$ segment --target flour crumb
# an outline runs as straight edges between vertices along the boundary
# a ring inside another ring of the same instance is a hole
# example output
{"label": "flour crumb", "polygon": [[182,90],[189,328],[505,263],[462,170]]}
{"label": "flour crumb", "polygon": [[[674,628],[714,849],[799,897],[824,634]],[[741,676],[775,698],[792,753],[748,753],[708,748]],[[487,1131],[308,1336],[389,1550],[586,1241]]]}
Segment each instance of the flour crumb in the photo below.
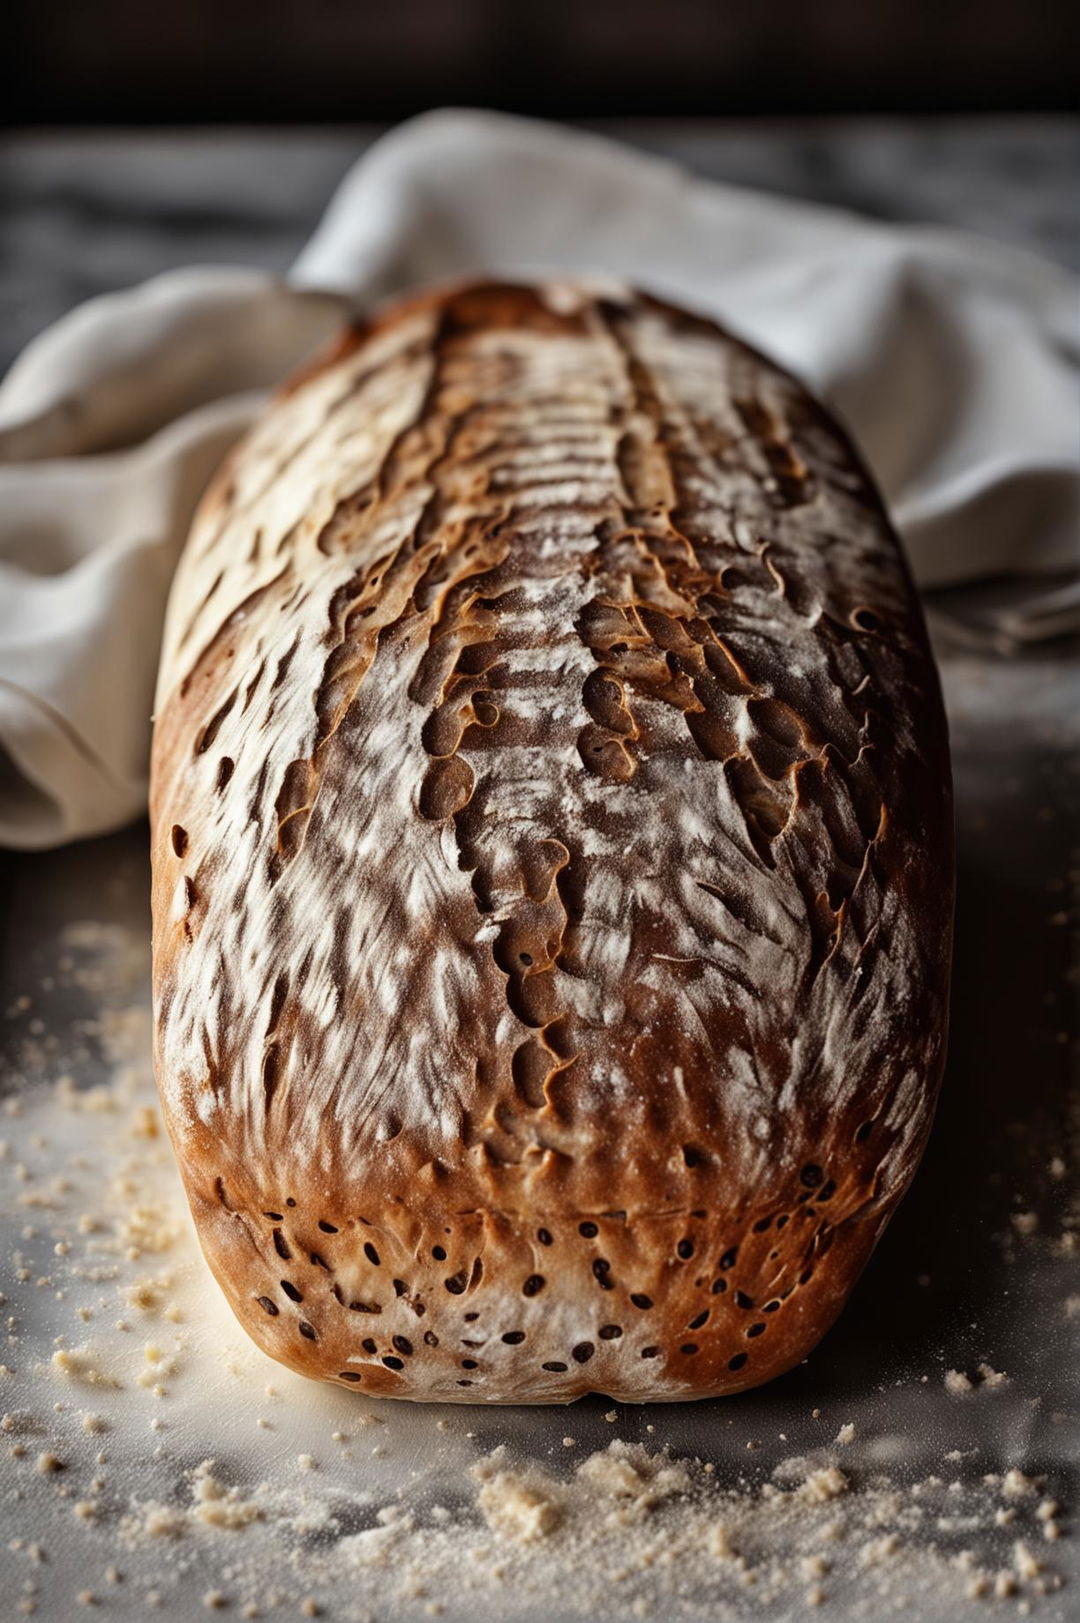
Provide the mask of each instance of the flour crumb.
{"label": "flour crumb", "polygon": [[262,1518],[262,1510],[256,1503],[244,1499],[237,1488],[227,1488],[212,1475],[214,1461],[205,1461],[195,1472],[193,1483],[194,1515],[205,1524],[229,1530],[245,1527]]}
{"label": "flour crumb", "polygon": [[732,1545],[727,1527],[721,1523],[716,1523],[708,1531],[706,1537],[706,1547],[711,1555],[720,1560],[732,1560],[735,1556],[735,1551]]}
{"label": "flour crumb", "polygon": [[1038,1576],[1041,1571],[1041,1565],[1032,1553],[1024,1541],[1018,1539],[1013,1546],[1013,1564],[1018,1577],[1026,1581],[1032,1580]]}
{"label": "flour crumb", "polygon": [[828,1466],[810,1470],[798,1490],[798,1497],[805,1503],[813,1505],[823,1504],[845,1493],[849,1487],[849,1481],[845,1474],[836,1467]]}
{"label": "flour crumb", "polygon": [[1035,1493],[1037,1485],[1035,1480],[1016,1468],[1012,1468],[1005,1473],[1001,1485],[1001,1491],[1004,1497],[1012,1499],[1031,1496]]}
{"label": "flour crumb", "polygon": [[477,1503],[488,1525],[496,1534],[524,1543],[532,1543],[548,1537],[556,1530],[562,1519],[562,1509],[556,1498],[556,1485],[542,1477],[539,1472],[518,1472],[497,1466],[488,1472],[493,1456],[473,1467],[473,1474],[481,1480]]}
{"label": "flour crumb", "polygon": [[880,1564],[896,1554],[900,1547],[899,1537],[895,1534],[888,1534],[880,1538],[869,1542],[863,1546],[860,1557],[860,1561],[863,1566],[875,1566]]}
{"label": "flour crumb", "polygon": [[129,1542],[134,1542],[143,1534],[153,1538],[176,1538],[185,1531],[187,1523],[184,1513],[166,1504],[150,1501],[138,1507],[135,1513],[121,1527],[128,1536]]}
{"label": "flour crumb", "polygon": [[621,1521],[646,1513],[666,1499],[687,1493],[692,1486],[686,1463],[671,1460],[666,1454],[650,1455],[643,1445],[614,1440],[606,1449],[592,1454],[578,1467],[577,1480],[614,1501],[614,1517]]}

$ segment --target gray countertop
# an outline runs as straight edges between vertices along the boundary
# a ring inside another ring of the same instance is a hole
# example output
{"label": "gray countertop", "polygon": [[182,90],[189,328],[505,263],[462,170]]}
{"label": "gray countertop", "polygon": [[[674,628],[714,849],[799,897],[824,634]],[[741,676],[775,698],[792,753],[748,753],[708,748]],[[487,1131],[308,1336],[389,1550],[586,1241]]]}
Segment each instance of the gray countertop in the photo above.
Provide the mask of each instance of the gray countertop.
{"label": "gray countertop", "polygon": [[[1047,1619],[1074,1616],[1080,1568],[1080,1428],[1075,1331],[1080,1322],[1080,1102],[1076,1062],[1075,839],[1080,820],[1080,678],[1074,652],[1052,645],[1010,658],[944,642],[938,648],[950,718],[958,807],[959,895],[950,1061],[934,1136],[917,1181],[838,1325],[809,1362],[769,1388],[718,1403],[636,1410],[588,1401],[567,1412],[457,1409],[445,1420],[431,1409],[375,1404],[381,1449],[350,1452],[350,1398],[287,1380],[287,1413],[241,1448],[179,1371],[160,1437],[133,1445],[119,1390],[55,1385],[47,1372],[58,1333],[73,1341],[71,1303],[110,1319],[133,1277],[121,1253],[108,1283],[64,1271],[85,1244],[62,1194],[27,1213],[26,1190],[52,1189],[48,1101],[65,1072],[77,1090],[124,1073],[134,1102],[151,1098],[141,1026],[110,1042],[119,1003],[145,1012],[147,893],[145,826],[62,851],[0,860],[5,899],[0,938],[0,1091],[16,1101],[1,1131],[12,1147],[0,1166],[0,1283],[10,1315],[3,1394],[19,1454],[0,1449],[3,1585],[54,1623],[82,1614],[75,1596],[84,1588],[109,1617],[199,1617],[216,1594],[235,1616],[250,1595],[259,1615],[295,1617],[304,1598],[330,1618],[572,1618],[802,1618],[813,1596],[804,1583],[734,1594],[728,1575],[707,1581],[688,1555],[685,1580],[658,1563],[621,1585],[590,1546],[607,1591],[551,1579],[550,1599],[518,1551],[492,1589],[406,1585],[410,1555],[441,1549],[434,1521],[400,1534],[372,1589],[367,1568],[333,1566],[351,1531],[370,1529],[434,1470],[442,1484],[494,1445],[565,1476],[568,1432],[579,1454],[619,1438],[702,1458],[722,1484],[764,1483],[791,1453],[816,1459],[844,1423],[855,1427],[840,1464],[871,1508],[884,1471],[902,1495],[923,1482],[969,1512],[904,1535],[923,1556],[887,1586],[865,1552],[821,1581],[829,1616],[846,1619],[902,1611],[923,1623],[1025,1607]],[[6,203],[0,294],[0,350],[8,359],[31,334],[78,299],[193,259],[287,265],[370,130],[14,136],[2,150]],[[709,174],[896,217],[958,223],[1080,265],[1080,223],[1073,195],[1080,126],[1063,120],[750,126],[626,125],[619,132]],[[178,1504],[193,1467],[222,1451],[238,1491],[259,1474],[278,1480],[311,1452],[338,1509],[317,1538],[303,1521],[258,1521],[225,1551],[202,1526],[147,1549],[122,1531],[132,1503]],[[1059,1501],[1060,1541],[1044,1542],[1032,1495],[1010,1502],[984,1480],[1013,1468],[1043,1480],[1038,1499]],[[111,1437],[79,1440],[78,1416],[91,1405],[113,1419]],[[206,1308],[225,1361],[252,1357]],[[968,1547],[990,1590],[952,1582]],[[180,1268],[195,1301],[211,1290],[193,1253]],[[978,1390],[947,1389],[946,1371],[967,1373]],[[191,1368],[210,1355],[192,1324]],[[980,1364],[1010,1376],[1000,1384],[977,1375]],[[1041,1570],[1025,1572],[1018,1536]],[[70,1176],[93,1181],[92,1160]]]}

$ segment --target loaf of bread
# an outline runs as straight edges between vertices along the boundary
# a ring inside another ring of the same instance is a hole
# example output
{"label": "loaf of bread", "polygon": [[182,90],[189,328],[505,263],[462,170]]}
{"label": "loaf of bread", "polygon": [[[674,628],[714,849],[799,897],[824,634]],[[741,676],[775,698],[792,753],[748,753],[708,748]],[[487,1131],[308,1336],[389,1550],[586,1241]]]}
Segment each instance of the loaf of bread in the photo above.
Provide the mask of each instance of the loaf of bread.
{"label": "loaf of bread", "polygon": [[265,1351],[296,1369],[371,1394],[427,1400],[546,1404],[597,1391],[628,1402],[726,1394],[770,1379],[803,1359],[835,1319],[914,1171],[931,1123],[945,1040],[952,901],[951,796],[945,723],[921,613],[882,504],[845,435],[799,384],[708,321],[616,287],[487,284],[418,297],[346,336],[331,355],[287,388],[224,468],[200,509],[171,595],[158,697],[152,788],[156,1061],[164,1109],[206,1256],[242,1324]]}

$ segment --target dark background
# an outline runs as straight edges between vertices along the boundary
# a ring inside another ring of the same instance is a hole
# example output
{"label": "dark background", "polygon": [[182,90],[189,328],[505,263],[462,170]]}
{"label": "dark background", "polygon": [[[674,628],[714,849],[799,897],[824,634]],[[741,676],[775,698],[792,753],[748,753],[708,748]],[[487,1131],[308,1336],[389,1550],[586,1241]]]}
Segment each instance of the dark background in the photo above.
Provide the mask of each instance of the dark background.
{"label": "dark background", "polygon": [[1080,102],[1080,6],[1073,0],[694,0],[280,0],[10,0],[5,8],[3,119],[19,125],[390,121],[447,101],[562,117],[635,116],[730,117],[849,113],[1068,111]]}

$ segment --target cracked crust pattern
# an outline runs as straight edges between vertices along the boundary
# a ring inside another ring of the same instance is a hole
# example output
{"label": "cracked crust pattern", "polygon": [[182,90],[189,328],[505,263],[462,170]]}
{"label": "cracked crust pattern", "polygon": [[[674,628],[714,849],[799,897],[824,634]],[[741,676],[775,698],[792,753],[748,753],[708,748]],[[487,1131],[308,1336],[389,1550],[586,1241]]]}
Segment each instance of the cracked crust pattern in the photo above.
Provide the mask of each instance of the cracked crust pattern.
{"label": "cracked crust pattern", "polygon": [[593,1389],[627,1401],[708,1396],[760,1383],[798,1362],[831,1324],[914,1171],[931,1120],[945,1038],[952,885],[950,774],[938,683],[911,584],[877,496],[843,434],[795,382],[711,324],[638,294],[480,284],[423,297],[344,337],[332,356],[287,388],[218,477],[195,522],[170,602],[157,705],[152,784],[157,1062],[162,1098],[205,1251],[239,1318],[266,1352],[307,1373],[394,1397],[469,1401],[564,1402]]}

